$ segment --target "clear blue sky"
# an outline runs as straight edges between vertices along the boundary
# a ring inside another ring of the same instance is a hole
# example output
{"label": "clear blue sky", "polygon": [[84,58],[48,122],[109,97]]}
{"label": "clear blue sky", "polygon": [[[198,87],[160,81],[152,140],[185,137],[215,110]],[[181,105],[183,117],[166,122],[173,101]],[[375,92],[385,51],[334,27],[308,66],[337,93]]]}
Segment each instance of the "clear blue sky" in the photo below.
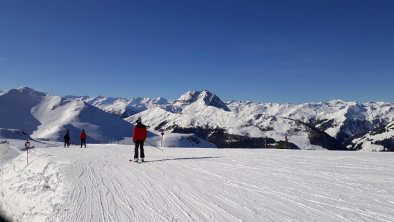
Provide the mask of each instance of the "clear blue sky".
{"label": "clear blue sky", "polygon": [[88,0],[13,0],[0,1],[0,91],[23,86],[27,86],[56,95],[102,95],[118,97],[155,97],[160,96],[174,100],[186,91],[207,89],[215,93],[224,100],[249,100],[259,102],[288,102],[293,103],[336,99],[364,101],[376,100],[394,102],[394,0],[313,0],[307,1],[283,0],[257,1],[241,0],[208,1],[170,0],[110,1]]}

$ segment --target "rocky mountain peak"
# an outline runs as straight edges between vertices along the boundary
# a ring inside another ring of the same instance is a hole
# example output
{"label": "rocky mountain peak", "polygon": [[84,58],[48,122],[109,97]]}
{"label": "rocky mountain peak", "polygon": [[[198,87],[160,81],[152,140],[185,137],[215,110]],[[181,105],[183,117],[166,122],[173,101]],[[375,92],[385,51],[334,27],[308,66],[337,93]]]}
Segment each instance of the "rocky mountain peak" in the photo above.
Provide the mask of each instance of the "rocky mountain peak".
{"label": "rocky mountain peak", "polygon": [[201,91],[189,91],[181,96],[175,103],[178,105],[184,106],[189,105],[196,102],[200,102],[207,106],[212,106],[226,111],[230,111],[230,110],[227,106],[219,97],[207,90],[203,90]]}

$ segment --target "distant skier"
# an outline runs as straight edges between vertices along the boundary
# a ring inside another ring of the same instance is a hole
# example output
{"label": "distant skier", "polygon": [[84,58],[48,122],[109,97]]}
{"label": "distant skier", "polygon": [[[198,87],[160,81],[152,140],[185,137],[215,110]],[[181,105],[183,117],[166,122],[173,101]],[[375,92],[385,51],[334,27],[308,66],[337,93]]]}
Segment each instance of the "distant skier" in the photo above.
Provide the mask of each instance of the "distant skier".
{"label": "distant skier", "polygon": [[86,138],[87,136],[84,130],[83,129],[80,135],[81,145],[81,149],[84,144],[85,149],[86,147]]}
{"label": "distant skier", "polygon": [[144,143],[147,137],[147,133],[146,126],[142,124],[141,118],[139,116],[136,122],[137,124],[134,128],[133,136],[133,140],[135,144],[135,150],[134,157],[134,161],[138,162],[138,148],[140,148],[140,153],[141,161],[144,162],[145,155],[144,154],[144,147],[143,149]]}
{"label": "distant skier", "polygon": [[64,147],[67,147],[65,146],[69,147],[70,146],[70,142],[71,138],[70,135],[69,130],[66,130],[66,133],[64,137]]}

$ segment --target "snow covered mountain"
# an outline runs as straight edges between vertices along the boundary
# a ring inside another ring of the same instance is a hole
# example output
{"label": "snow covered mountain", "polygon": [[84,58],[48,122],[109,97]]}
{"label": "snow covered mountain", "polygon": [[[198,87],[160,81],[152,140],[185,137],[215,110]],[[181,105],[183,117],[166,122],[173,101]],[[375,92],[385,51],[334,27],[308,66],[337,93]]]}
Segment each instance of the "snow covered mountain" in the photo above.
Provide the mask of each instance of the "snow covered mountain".
{"label": "snow covered mountain", "polygon": [[[224,102],[217,96],[207,90],[197,91],[188,91],[172,102],[162,98],[134,98],[88,97],[68,96],[64,98],[51,96],[27,88],[5,91],[0,97],[0,113],[5,120],[0,124],[1,128],[22,129],[34,138],[60,139],[64,129],[69,128],[76,132],[84,126],[99,125],[89,128],[95,138],[105,137],[103,132],[114,126],[111,121],[122,121],[111,114],[122,117],[130,123],[134,123],[138,117],[142,117],[144,122],[152,132],[158,134],[161,130],[166,131],[166,136],[173,134],[192,134],[219,147],[239,147],[256,148],[267,147],[305,149],[360,149],[360,143],[354,143],[356,139],[384,128],[394,121],[394,103],[376,102],[364,103],[337,101],[295,104],[261,103],[232,101]],[[114,135],[105,135],[110,138],[120,138],[124,136],[124,128],[120,126],[119,131],[108,130]],[[92,113],[100,113],[101,109],[107,113],[104,118],[92,118]],[[391,150],[384,141],[382,147],[377,150]],[[372,147],[363,150],[376,150]],[[85,121],[89,124],[78,124]],[[106,129],[95,130],[101,127]],[[16,103],[11,106],[6,104]],[[126,128],[131,128],[129,123]],[[83,116],[82,122],[79,117]],[[190,146],[196,145],[191,142]]]}
{"label": "snow covered mountain", "polygon": [[213,107],[224,110],[225,111],[230,111],[230,110],[224,102],[218,97],[207,90],[202,90],[204,91],[189,91],[181,96],[181,97],[174,102],[174,106],[176,106],[180,107],[184,109],[189,107],[189,110],[193,108],[195,109],[204,108],[208,106]]}
{"label": "snow covered mountain", "polygon": [[[220,147],[284,147],[286,142],[285,135],[288,140],[287,148],[316,149],[322,148],[331,149],[343,149],[347,145],[351,145],[351,139],[358,135],[363,134],[377,128],[383,127],[394,120],[394,104],[390,103],[377,102],[361,103],[336,100],[325,103],[321,102],[317,103],[290,104],[260,103],[231,101],[226,103],[222,102],[219,98],[204,90],[200,92],[192,91],[186,93],[173,103],[174,109],[179,112],[171,112],[158,108],[149,109],[126,119],[132,123],[140,115],[148,124],[156,130],[163,130],[178,133],[192,133],[215,144]],[[205,101],[215,101],[209,104]]]}
{"label": "snow covered mountain", "polygon": [[[139,99],[140,103],[129,103],[120,106],[118,102],[127,100],[112,99],[112,104],[108,99],[104,109],[103,104],[91,103],[112,113],[117,113],[108,107],[126,107],[134,112],[127,112],[120,108],[123,117],[128,116],[126,120],[134,122],[138,116],[142,116],[151,129],[158,131],[163,130],[175,133],[192,133],[220,147],[283,147],[287,144],[286,148],[317,149],[321,148],[332,149],[342,149],[346,146],[353,150],[352,140],[357,136],[385,126],[394,120],[394,103],[374,102],[364,103],[337,101],[296,104],[262,103],[231,101],[226,103],[212,93],[206,90],[200,91],[189,91],[182,95],[179,99],[153,106],[149,103],[150,99]],[[88,102],[93,98],[81,98]],[[286,143],[285,135],[289,141]]]}
{"label": "snow covered mountain", "polygon": [[352,141],[352,147],[354,147],[354,149],[366,151],[394,151],[394,121],[383,127],[375,129],[371,131],[370,131],[364,135],[357,137],[355,137]]}
{"label": "snow covered mountain", "polygon": [[22,88],[12,89],[0,95],[0,128],[9,129],[18,129],[33,138],[56,141],[62,141],[63,136],[66,129],[70,130],[72,142],[78,143],[80,130],[84,129],[88,134],[88,141],[95,142],[112,139],[120,140],[131,136],[133,125],[120,118],[99,109],[82,101],[68,100],[58,96],[53,96],[25,87]]}
{"label": "snow covered mountain", "polygon": [[76,96],[67,96],[64,98],[68,99],[84,101],[85,102],[95,106],[107,112],[109,112],[119,116],[125,118],[148,109],[156,107],[160,107],[167,110],[171,111],[174,107],[165,99],[160,97],[156,98],[142,98],[138,97],[129,99],[121,98],[103,97],[105,96],[92,97],[84,96],[80,97]]}
{"label": "snow covered mountain", "polygon": [[335,100],[327,103],[322,103],[284,104],[259,104],[247,102],[246,103],[234,102],[229,103],[230,108],[239,112],[248,113],[265,113],[269,115],[295,119],[310,124],[334,137],[344,144],[345,142],[355,135],[386,125],[394,119],[394,103],[372,102],[367,103],[347,102],[339,100]]}

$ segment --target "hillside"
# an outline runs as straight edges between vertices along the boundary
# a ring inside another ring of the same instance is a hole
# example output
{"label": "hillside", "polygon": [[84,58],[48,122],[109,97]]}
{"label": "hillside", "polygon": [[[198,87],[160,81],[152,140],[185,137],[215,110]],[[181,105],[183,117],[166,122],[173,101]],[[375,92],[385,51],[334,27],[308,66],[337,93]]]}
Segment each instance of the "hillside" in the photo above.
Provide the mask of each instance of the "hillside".
{"label": "hillside", "polygon": [[10,90],[0,95],[0,128],[9,129],[17,129],[29,136],[36,139],[56,141],[62,141],[66,129],[70,130],[73,143],[78,143],[80,130],[84,129],[88,134],[88,141],[93,142],[108,140],[120,140],[131,136],[133,125],[120,118],[99,109],[91,105],[81,101],[68,100],[58,96],[53,96],[24,87],[22,88]]}

